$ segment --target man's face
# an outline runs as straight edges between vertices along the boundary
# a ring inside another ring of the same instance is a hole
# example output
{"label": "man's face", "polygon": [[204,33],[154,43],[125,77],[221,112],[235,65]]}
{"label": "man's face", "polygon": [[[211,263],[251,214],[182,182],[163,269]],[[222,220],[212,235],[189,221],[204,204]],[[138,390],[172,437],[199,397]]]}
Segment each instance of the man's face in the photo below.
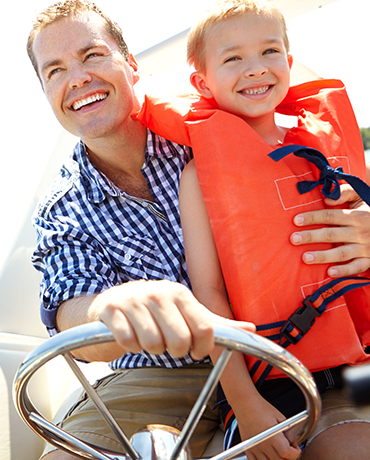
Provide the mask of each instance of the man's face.
{"label": "man's face", "polygon": [[57,118],[65,129],[84,140],[113,136],[120,133],[131,119],[131,115],[140,108],[132,86],[139,80],[136,63],[131,56],[127,62],[121,53],[115,40],[106,32],[104,20],[94,12],[83,17],[62,19],[45,27],[36,37],[33,48],[45,94]]}

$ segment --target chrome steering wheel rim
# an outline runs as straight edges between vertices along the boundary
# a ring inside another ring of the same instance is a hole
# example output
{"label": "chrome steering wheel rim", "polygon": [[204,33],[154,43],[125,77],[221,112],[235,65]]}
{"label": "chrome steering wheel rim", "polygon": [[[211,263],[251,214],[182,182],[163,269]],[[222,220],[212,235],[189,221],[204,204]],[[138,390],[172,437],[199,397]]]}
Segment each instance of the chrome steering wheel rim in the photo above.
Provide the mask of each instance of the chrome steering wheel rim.
{"label": "chrome steering wheel rim", "polygon": [[[135,460],[141,460],[140,455],[134,448],[99,398],[71,356],[70,351],[83,347],[114,341],[113,333],[101,322],[87,324],[70,329],[50,338],[30,353],[18,369],[13,386],[13,398],[17,411],[26,424],[37,434],[54,446],[82,458],[105,460],[117,457]],[[304,441],[314,429],[321,410],[321,400],[314,381],[308,370],[290,352],[271,341],[254,333],[219,324],[213,324],[216,345],[224,347],[223,353],[214,367],[197,400],[191,413],[171,454],[170,460],[176,460],[186,445],[226,365],[232,351],[238,351],[266,362],[279,369],[296,383],[303,393],[306,403],[306,409],[302,412],[250,439],[212,458],[212,460],[226,460],[239,454],[278,433],[286,430],[300,423],[305,422],[298,436],[298,442]],[[127,453],[112,456],[75,438],[45,419],[34,406],[28,394],[27,385],[32,376],[39,368],[58,355],[63,355],[69,365],[93,401],[124,447]],[[101,403],[105,407],[98,407]]]}

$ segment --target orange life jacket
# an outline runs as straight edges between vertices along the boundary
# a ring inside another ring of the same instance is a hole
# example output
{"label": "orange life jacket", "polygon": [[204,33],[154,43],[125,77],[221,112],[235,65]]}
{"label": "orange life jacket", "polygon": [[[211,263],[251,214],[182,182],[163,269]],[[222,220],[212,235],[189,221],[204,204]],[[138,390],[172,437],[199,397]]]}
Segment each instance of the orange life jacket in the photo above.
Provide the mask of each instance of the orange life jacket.
{"label": "orange life jacket", "polygon": [[[330,244],[312,244],[306,247],[291,245],[290,237],[297,229],[293,223],[293,217],[302,212],[327,208],[318,187],[302,195],[297,192],[297,182],[304,180],[318,180],[321,172],[306,160],[290,155],[276,163],[267,155],[277,148],[269,145],[239,117],[217,109],[215,103],[196,96],[164,100],[147,97],[137,118],[158,134],[173,141],[193,148],[197,173],[209,216],[225,282],[235,318],[255,322],[261,334],[281,342],[280,326],[301,306],[304,299],[330,280],[327,275],[328,265],[306,265],[301,259],[303,251],[330,249]],[[365,164],[362,141],[353,111],[342,82],[335,80],[319,80],[292,87],[276,112],[298,117],[298,126],[289,130],[283,144],[295,144],[307,146],[322,151],[333,168],[340,166],[346,172],[365,179]],[[370,343],[370,327],[369,288],[360,287],[331,302],[309,332],[290,350],[311,372],[346,364],[355,364],[369,360],[370,356],[363,351]],[[249,369],[256,365],[254,358],[246,357]],[[281,376],[274,368],[268,378]],[[257,371],[256,381],[263,370]]]}

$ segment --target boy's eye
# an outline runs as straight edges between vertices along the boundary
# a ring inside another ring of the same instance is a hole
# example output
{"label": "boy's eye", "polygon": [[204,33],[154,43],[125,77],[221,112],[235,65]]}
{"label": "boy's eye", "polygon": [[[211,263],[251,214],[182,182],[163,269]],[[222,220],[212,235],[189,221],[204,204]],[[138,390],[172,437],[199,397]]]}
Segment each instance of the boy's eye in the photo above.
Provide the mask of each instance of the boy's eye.
{"label": "boy's eye", "polygon": [[270,49],[266,50],[263,54],[268,54],[276,53],[280,52],[276,49]]}
{"label": "boy's eye", "polygon": [[233,56],[228,58],[223,62],[228,63],[226,62],[231,62],[239,60],[239,57],[235,56]]}

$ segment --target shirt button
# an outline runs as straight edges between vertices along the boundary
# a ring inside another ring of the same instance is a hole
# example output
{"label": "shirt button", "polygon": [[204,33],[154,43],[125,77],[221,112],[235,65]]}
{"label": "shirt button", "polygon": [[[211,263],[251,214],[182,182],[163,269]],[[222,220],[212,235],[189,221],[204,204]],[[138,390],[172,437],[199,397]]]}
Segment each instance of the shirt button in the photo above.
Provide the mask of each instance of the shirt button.
{"label": "shirt button", "polygon": [[124,257],[126,260],[130,260],[131,259],[131,255],[127,253],[126,253]]}

